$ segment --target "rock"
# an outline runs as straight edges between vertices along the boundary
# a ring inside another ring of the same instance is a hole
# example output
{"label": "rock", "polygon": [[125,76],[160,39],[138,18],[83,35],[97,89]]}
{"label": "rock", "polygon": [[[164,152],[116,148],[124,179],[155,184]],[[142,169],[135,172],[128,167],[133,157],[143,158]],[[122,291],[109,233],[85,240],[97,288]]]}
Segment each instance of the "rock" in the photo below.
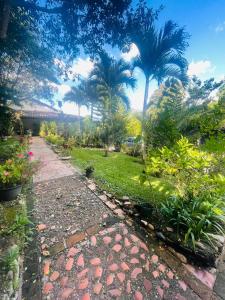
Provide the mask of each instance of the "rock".
{"label": "rock", "polygon": [[128,196],[123,196],[121,200],[124,201],[129,201],[130,200]]}
{"label": "rock", "polygon": [[107,201],[107,196],[104,194],[100,195],[99,198],[103,201]]}
{"label": "rock", "polygon": [[145,226],[149,225],[148,224],[148,222],[144,220],[141,220],[141,223]]}
{"label": "rock", "polygon": [[169,251],[177,257],[182,263],[187,264],[187,259],[184,255],[180,253],[175,251],[173,248],[169,247],[168,246]]}
{"label": "rock", "polygon": [[50,256],[50,252],[46,250],[45,250],[42,252],[43,256]]}
{"label": "rock", "polygon": [[45,237],[41,237],[41,244],[43,244],[45,240]]}
{"label": "rock", "polygon": [[53,230],[57,227],[54,225],[49,228],[52,230]]}
{"label": "rock", "polygon": [[205,245],[201,242],[197,241],[196,244],[197,247],[205,251],[207,249],[206,245]]}
{"label": "rock", "polygon": [[44,224],[41,224],[37,225],[37,227],[38,231],[42,231],[46,229],[47,226]]}
{"label": "rock", "polygon": [[93,182],[92,184],[88,185],[88,187],[90,190],[95,191],[96,190],[96,186]]}
{"label": "rock", "polygon": [[118,201],[120,200],[115,199],[115,203],[120,206],[124,205],[121,203],[123,202]]}
{"label": "rock", "polygon": [[166,227],[166,230],[169,232],[173,232],[174,231],[173,228],[169,227]]}
{"label": "rock", "polygon": [[218,246],[222,247],[224,244],[225,240],[224,236],[220,235],[213,234],[209,234],[212,238],[217,244]]}
{"label": "rock", "polygon": [[70,160],[71,158],[71,156],[68,156],[64,157],[60,157],[61,160]]}
{"label": "rock", "polygon": [[108,193],[106,193],[107,197],[112,198],[112,194]]}
{"label": "rock", "polygon": [[166,240],[166,239],[162,232],[156,232],[156,236],[160,239],[164,241]]}
{"label": "rock", "polygon": [[132,207],[132,203],[128,201],[126,201],[125,203],[124,201],[124,206],[127,207]]}
{"label": "rock", "polygon": [[154,231],[155,228],[154,227],[151,223],[148,223],[148,228],[153,231]]}

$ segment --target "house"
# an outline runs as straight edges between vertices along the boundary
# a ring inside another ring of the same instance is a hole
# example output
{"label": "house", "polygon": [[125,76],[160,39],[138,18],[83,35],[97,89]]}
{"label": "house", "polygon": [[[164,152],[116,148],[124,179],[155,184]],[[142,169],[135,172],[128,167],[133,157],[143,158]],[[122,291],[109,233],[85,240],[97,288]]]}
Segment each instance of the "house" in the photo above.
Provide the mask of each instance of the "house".
{"label": "house", "polygon": [[70,114],[66,114],[47,104],[37,100],[23,100],[25,101],[21,101],[19,105],[15,104],[10,104],[10,108],[14,111],[20,114],[20,118],[21,118],[23,124],[24,132],[28,130],[32,130],[33,134],[34,135],[38,135],[40,127],[41,122],[44,121],[68,122],[72,123],[73,122],[77,122],[79,121],[79,117],[75,115]]}

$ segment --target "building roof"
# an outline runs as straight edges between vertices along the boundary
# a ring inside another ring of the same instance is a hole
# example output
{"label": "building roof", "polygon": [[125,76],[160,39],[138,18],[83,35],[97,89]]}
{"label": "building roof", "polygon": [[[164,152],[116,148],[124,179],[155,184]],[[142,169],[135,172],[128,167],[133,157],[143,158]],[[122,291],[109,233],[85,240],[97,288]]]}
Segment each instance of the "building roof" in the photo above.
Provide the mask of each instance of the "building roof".
{"label": "building roof", "polygon": [[49,119],[53,119],[65,121],[73,121],[78,120],[79,117],[75,115],[70,114],[66,114],[47,104],[37,100],[25,100],[20,102],[20,104],[9,104],[10,108],[18,112],[21,112],[23,118],[30,118]]}

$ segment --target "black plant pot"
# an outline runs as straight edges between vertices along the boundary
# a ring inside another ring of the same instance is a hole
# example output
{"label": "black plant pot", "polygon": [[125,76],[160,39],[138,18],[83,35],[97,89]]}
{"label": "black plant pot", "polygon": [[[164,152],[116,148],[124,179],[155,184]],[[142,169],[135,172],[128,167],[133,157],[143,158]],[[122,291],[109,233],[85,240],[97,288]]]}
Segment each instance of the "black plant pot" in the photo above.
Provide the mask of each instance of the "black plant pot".
{"label": "black plant pot", "polygon": [[17,185],[17,186],[6,188],[1,188],[0,186],[0,201],[10,201],[16,199],[16,198],[21,191],[22,187],[21,185]]}

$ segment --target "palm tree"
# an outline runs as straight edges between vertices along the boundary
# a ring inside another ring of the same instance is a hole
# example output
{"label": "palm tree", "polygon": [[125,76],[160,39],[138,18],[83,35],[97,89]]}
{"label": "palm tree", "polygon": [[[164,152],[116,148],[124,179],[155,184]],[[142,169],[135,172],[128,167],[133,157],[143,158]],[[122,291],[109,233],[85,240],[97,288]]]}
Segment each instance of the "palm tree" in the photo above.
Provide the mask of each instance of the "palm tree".
{"label": "palm tree", "polygon": [[[146,112],[148,107],[149,93],[149,85],[152,80],[156,80],[159,84],[163,82],[165,78],[171,77],[175,77],[183,82],[187,82],[187,75],[186,75],[188,63],[184,56],[184,52],[188,45],[187,40],[190,36],[185,32],[184,28],[179,28],[177,24],[171,21],[167,21],[161,29],[157,30],[155,23],[159,11],[155,12],[151,9],[143,5],[145,4],[140,4],[136,10],[129,15],[126,28],[127,41],[126,45],[126,49],[129,49],[132,44],[136,45],[140,53],[134,61],[134,68],[137,67],[141,69],[145,76],[145,89],[143,105],[143,128],[146,117]],[[143,156],[145,156],[145,145],[143,145]]]}
{"label": "palm tree", "polygon": [[130,87],[134,88],[136,81],[132,75],[131,68],[130,64],[121,59],[117,61],[113,58],[109,56],[104,52],[100,56],[100,60],[95,63],[94,68],[90,75],[91,82],[97,86],[98,94],[102,104],[102,110],[103,122],[105,126],[106,130],[106,151],[105,153],[107,157],[110,135],[110,128],[112,128],[112,116],[118,109],[121,104],[127,109],[129,109],[129,100],[125,92],[125,87]]}
{"label": "palm tree", "polygon": [[78,86],[73,86],[70,91],[66,93],[63,100],[65,101],[63,102],[71,102],[76,104],[78,108],[79,126],[79,132],[81,132],[81,119],[80,112],[81,106],[86,105],[87,107],[87,104],[85,100],[85,96],[82,88],[79,84]]}

